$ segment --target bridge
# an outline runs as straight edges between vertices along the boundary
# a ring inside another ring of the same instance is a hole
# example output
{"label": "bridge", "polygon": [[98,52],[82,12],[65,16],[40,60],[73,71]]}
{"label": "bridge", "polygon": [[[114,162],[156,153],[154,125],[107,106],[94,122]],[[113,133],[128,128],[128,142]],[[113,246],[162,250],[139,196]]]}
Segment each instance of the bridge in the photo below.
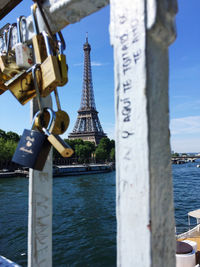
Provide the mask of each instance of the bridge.
{"label": "bridge", "polygon": [[200,156],[194,155],[192,156],[189,155],[185,156],[172,156],[172,159],[196,159],[200,158]]}

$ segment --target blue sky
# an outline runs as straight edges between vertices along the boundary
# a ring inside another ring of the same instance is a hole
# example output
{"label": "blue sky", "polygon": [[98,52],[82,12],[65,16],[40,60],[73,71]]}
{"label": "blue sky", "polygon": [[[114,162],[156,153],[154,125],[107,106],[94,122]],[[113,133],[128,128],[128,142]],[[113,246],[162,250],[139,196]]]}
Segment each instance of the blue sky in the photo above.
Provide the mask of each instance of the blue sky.
{"label": "blue sky", "polygon": [[[200,152],[200,99],[199,95],[200,79],[200,37],[199,32],[200,18],[199,14],[200,6],[199,0],[193,0],[189,1],[179,1],[179,11],[176,17],[177,31],[177,39],[170,47],[169,51],[170,59],[170,76],[169,85],[170,107],[170,118],[171,140],[172,150],[179,152]],[[62,31],[65,38],[67,47],[65,51],[69,67],[69,81],[66,86],[58,88],[62,107],[69,115],[71,120],[70,125],[67,131],[62,137],[66,138],[73,128],[77,117],[77,111],[80,106],[83,78],[83,45],[85,41],[86,32],[88,32],[89,42],[92,48],[91,53],[93,84],[96,106],[99,113],[99,117],[103,128],[110,138],[114,138],[114,126],[115,122],[114,109],[113,49],[110,45],[109,32],[109,7],[107,7],[83,19],[78,23],[68,26]],[[14,131],[21,135],[24,128],[30,128],[30,103],[23,106],[12,96],[10,92],[5,92],[0,99],[1,103],[0,108],[1,119],[0,128],[6,131]],[[30,13],[30,6],[33,1],[25,0],[7,16],[0,23],[0,27],[4,26],[7,22],[11,23],[16,22],[16,18],[22,15],[28,16]]]}
{"label": "blue sky", "polygon": [[169,87],[170,99],[171,139],[172,149],[178,152],[200,152],[200,51],[199,47],[200,41],[199,27],[200,23],[200,18],[199,14],[200,6],[200,1],[196,0],[189,1],[179,1],[179,10],[176,17],[177,31],[177,39],[171,46],[169,50],[170,52],[170,80]]}

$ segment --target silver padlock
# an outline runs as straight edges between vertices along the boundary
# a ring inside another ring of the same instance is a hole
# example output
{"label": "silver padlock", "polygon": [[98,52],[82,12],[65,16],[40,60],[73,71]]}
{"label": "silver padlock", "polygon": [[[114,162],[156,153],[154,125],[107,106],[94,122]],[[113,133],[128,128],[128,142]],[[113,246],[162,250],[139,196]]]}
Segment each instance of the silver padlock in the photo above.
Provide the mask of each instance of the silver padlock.
{"label": "silver padlock", "polygon": [[20,68],[24,68],[26,69],[30,68],[33,64],[32,50],[27,44],[22,42],[21,30],[21,26],[22,22],[25,28],[26,26],[26,17],[24,16],[19,16],[21,17],[17,18],[17,26],[18,38],[18,42],[15,46],[16,63]]}
{"label": "silver padlock", "polygon": [[4,54],[5,52],[6,54],[7,46],[7,35],[10,24],[11,23],[7,23],[5,26],[0,29],[0,55]]}
{"label": "silver padlock", "polygon": [[18,66],[16,64],[15,53],[11,48],[10,44],[12,32],[13,28],[17,27],[16,23],[13,23],[11,26],[10,24],[8,30],[5,30],[4,33],[4,41],[6,44],[6,50],[1,54],[0,55],[0,68],[3,74],[4,74],[11,78],[13,77],[20,72],[20,70]]}

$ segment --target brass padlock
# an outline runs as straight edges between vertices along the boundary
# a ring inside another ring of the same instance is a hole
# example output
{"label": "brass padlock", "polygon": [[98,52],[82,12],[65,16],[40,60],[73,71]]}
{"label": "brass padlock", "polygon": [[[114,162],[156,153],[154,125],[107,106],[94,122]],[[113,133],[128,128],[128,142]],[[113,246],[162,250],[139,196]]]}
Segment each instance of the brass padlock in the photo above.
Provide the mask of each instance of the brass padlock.
{"label": "brass padlock", "polygon": [[0,82],[0,95],[4,93],[8,88],[6,87],[2,81],[1,79]]}
{"label": "brass padlock", "polygon": [[[34,66],[26,70],[22,71],[22,72],[11,79],[5,83],[5,86],[7,86],[11,92],[22,105],[26,104],[29,101],[36,96],[36,92],[33,80],[32,73],[32,69]],[[39,69],[37,69],[36,72],[37,80],[40,81],[41,81],[41,73]]]}
{"label": "brass padlock", "polygon": [[36,15],[36,11],[37,5],[35,2],[35,4],[31,6],[31,10],[33,23],[34,32],[35,34],[32,39],[33,49],[34,51],[35,63],[41,63],[46,59],[47,55],[47,53],[44,39],[43,35],[39,31]]}
{"label": "brass padlock", "polygon": [[8,76],[4,74],[0,71],[0,96],[2,94],[7,90],[8,90],[7,86],[5,86],[5,82],[9,80],[9,77]]}
{"label": "brass padlock", "polygon": [[[60,102],[58,94],[57,89],[54,90],[58,111],[55,112],[56,116],[54,127],[52,131],[52,134],[59,135],[64,133],[67,129],[69,125],[70,120],[68,115],[65,111],[61,110]],[[45,111],[39,115],[36,119],[35,121],[35,125],[41,132],[43,127],[46,128],[48,124],[50,119],[49,112]]]}
{"label": "brass padlock", "polygon": [[21,71],[19,67],[16,63],[15,52],[11,50],[10,43],[12,32],[13,28],[16,27],[17,29],[17,24],[15,23],[11,24],[13,25],[9,25],[9,29],[4,31],[4,37],[6,44],[6,51],[3,52],[0,56],[0,68],[2,72],[10,78],[14,77],[17,74]]}
{"label": "brass padlock", "polygon": [[60,70],[61,76],[61,80],[58,85],[59,86],[64,86],[68,81],[68,66],[66,62],[66,55],[62,52],[64,51],[66,47],[64,39],[61,32],[58,32],[58,34],[60,38],[60,40],[58,42],[58,49],[59,49],[57,54]]}
{"label": "brass padlock", "polygon": [[64,157],[71,157],[74,152],[72,148],[58,135],[55,135],[51,133],[45,128],[43,128],[43,131],[47,136],[48,141],[52,144],[55,149]]}
{"label": "brass padlock", "polygon": [[48,95],[54,90],[61,80],[61,76],[57,57],[54,55],[50,45],[50,42],[48,34],[44,31],[42,33],[44,37],[46,48],[47,54],[47,58],[42,62],[41,67],[42,82],[41,83],[41,90],[40,92],[42,97],[46,97]]}
{"label": "brass padlock", "polygon": [[68,114],[64,111],[61,108],[60,102],[58,94],[57,88],[55,88],[54,92],[56,100],[56,104],[57,104],[58,111],[56,111],[56,118],[54,127],[52,133],[56,135],[59,135],[64,133],[67,129],[69,125],[70,119]]}

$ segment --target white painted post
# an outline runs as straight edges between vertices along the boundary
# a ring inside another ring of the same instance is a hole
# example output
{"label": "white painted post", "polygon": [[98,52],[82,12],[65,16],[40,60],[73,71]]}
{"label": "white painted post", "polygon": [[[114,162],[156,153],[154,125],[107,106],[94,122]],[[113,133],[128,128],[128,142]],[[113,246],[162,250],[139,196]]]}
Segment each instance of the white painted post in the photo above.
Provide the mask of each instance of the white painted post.
{"label": "white painted post", "polygon": [[[31,169],[29,171],[29,202],[28,225],[28,267],[52,267],[52,150],[51,150],[48,157],[45,165],[43,171],[38,171]],[[42,99],[42,107],[52,107],[51,95],[47,97]],[[31,117],[33,118],[34,114],[38,111],[38,107],[35,99],[31,104]]]}
{"label": "white painted post", "polygon": [[173,20],[177,9],[175,0],[122,0],[111,0],[111,19],[110,28],[111,42],[114,47],[115,73],[115,99],[116,121],[116,147],[117,197],[117,265],[127,267],[139,266],[150,267],[175,267],[175,236],[173,201],[170,156],[168,102],[168,47],[175,38],[175,32]]}
{"label": "white painted post", "polygon": [[[28,230],[28,267],[52,267],[52,152],[51,150],[44,168],[42,172],[30,169],[29,174],[29,207]],[[94,2],[82,0],[79,1],[78,6],[76,0],[46,0],[43,6],[45,10],[53,32],[56,32],[60,30],[68,24],[75,22],[101,8],[108,3],[108,0],[102,0]],[[31,39],[35,33],[33,31],[33,27],[31,27],[32,21],[32,15],[27,18],[28,24],[28,39]],[[39,23],[39,32],[43,31],[45,28],[44,22],[37,8],[36,13],[37,19]],[[52,107],[51,97],[44,98],[42,98],[43,102],[43,107]],[[31,107],[31,119],[34,115],[38,108],[34,100]]]}

